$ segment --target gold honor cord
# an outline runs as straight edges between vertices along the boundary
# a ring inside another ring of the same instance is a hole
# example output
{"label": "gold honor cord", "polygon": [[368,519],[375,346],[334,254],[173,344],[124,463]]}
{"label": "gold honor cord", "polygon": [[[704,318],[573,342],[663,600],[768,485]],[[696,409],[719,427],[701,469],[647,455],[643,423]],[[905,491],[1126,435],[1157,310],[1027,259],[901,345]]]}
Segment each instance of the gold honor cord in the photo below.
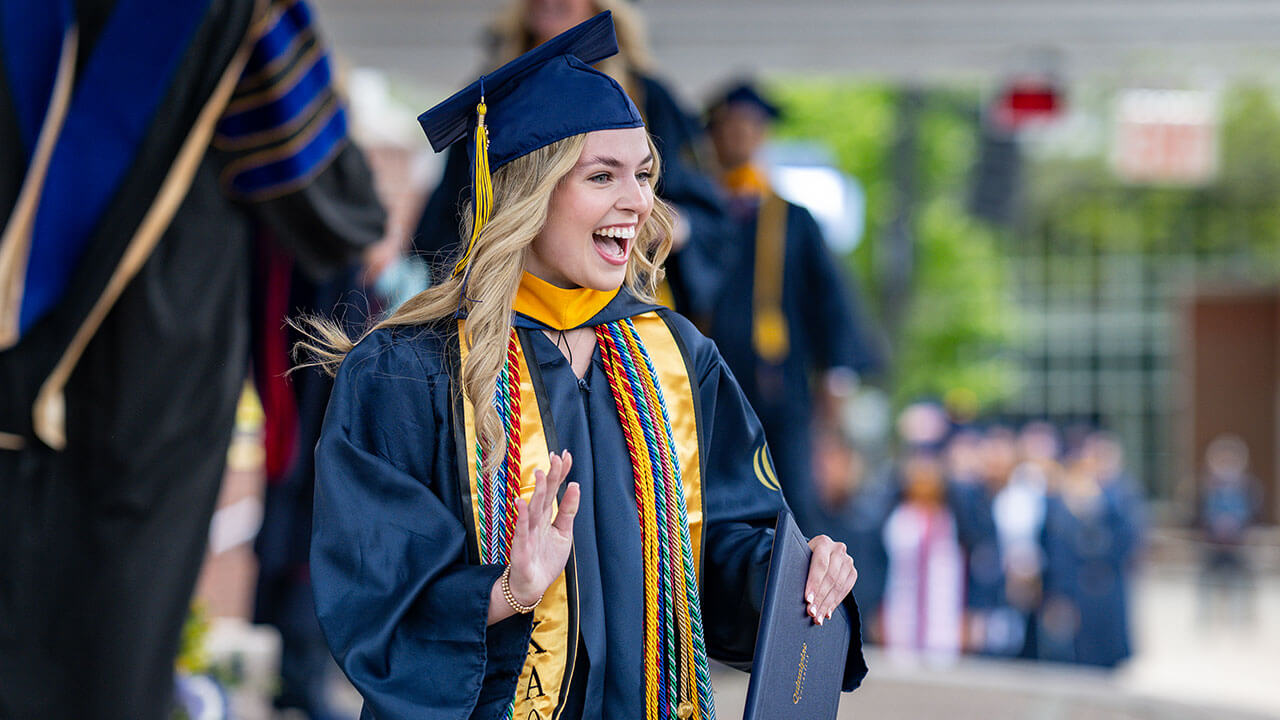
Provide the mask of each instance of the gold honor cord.
{"label": "gold honor cord", "polygon": [[657,312],[651,311],[631,318],[637,334],[648,350],[668,406],[672,436],[675,441],[681,470],[681,478],[686,507],[693,560],[697,577],[701,577],[701,555],[703,516],[703,500],[697,411],[694,400],[695,389],[690,376],[691,370],[672,330]]}
{"label": "gold honor cord", "polygon": [[489,137],[485,119],[487,108],[482,90],[480,101],[476,106],[477,118],[477,127],[475,137],[475,156],[473,172],[474,196],[473,200],[474,212],[472,233],[466,251],[454,267],[453,276],[461,274],[470,260],[478,236],[490,217],[493,201],[493,189],[488,156]]}

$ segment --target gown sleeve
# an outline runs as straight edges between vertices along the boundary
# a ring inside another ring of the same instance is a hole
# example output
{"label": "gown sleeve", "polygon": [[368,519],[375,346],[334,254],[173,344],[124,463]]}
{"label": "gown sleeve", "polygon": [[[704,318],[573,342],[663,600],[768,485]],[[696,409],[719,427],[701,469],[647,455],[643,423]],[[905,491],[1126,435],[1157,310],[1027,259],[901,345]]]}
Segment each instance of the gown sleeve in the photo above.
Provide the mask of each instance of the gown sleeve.
{"label": "gown sleeve", "polygon": [[815,359],[819,367],[826,369],[844,367],[861,374],[873,373],[884,367],[883,355],[863,318],[855,301],[856,293],[852,281],[841,270],[837,260],[827,247],[820,228],[808,210],[792,204],[788,219],[788,233],[794,232],[799,243],[804,271],[799,275],[805,282],[804,297],[821,299],[803,303],[809,337],[815,340]]}
{"label": "gown sleeve", "polygon": [[279,197],[253,204],[254,213],[273,231],[273,236],[292,251],[310,277],[317,280],[330,279],[350,263],[359,259],[359,252],[381,240],[385,231],[386,213],[373,191],[373,176],[364,156],[356,146],[348,144],[339,151],[331,163],[303,186]]}
{"label": "gown sleeve", "polygon": [[[744,671],[750,669],[767,578],[774,523],[785,502],[769,474],[772,469],[762,427],[714,344],[697,332],[687,320],[671,314],[672,321],[692,355],[697,376],[697,400],[701,413],[704,509],[703,586],[703,621],[709,655]],[[851,619],[851,641],[845,669],[844,691],[856,689],[867,671],[861,647],[861,632],[857,605],[851,593],[843,600]]]}
{"label": "gown sleeve", "polygon": [[335,659],[364,699],[367,712],[380,719],[495,717],[511,699],[528,645],[532,616],[521,614],[487,627],[490,589],[503,570],[499,565],[474,565],[466,563],[464,527],[440,494],[446,479],[422,476],[442,452],[441,436],[448,436],[448,376],[424,366],[420,355],[377,333],[361,342],[340,367],[316,451],[316,487],[311,567],[318,618]]}
{"label": "gown sleeve", "polygon": [[[324,279],[359,257],[359,252],[383,238],[386,216],[374,190],[371,172],[361,152],[352,144],[345,106],[325,43],[316,39],[314,17],[305,3],[271,0],[263,16],[267,28],[257,39],[231,100],[220,119],[212,143],[225,193],[242,202],[297,257],[302,267],[316,279]],[[294,73],[277,73],[280,67],[292,67],[305,74],[300,82]]]}

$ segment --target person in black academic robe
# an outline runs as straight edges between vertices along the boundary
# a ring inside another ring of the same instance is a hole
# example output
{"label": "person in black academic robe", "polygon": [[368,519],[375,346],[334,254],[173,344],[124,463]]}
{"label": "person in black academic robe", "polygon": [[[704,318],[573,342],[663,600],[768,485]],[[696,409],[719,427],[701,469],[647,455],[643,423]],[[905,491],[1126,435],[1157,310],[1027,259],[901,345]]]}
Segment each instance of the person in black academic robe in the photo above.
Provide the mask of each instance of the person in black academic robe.
{"label": "person in black academic robe", "polygon": [[966,649],[976,652],[997,654],[999,639],[1000,609],[1003,603],[1004,574],[993,510],[993,498],[981,474],[981,438],[975,430],[964,428],[952,434],[947,443],[948,501],[955,513],[959,538],[966,555]]}
{"label": "person in black academic robe", "polygon": [[[420,121],[437,150],[462,140],[477,149],[494,180],[476,189],[478,207],[491,207],[454,275],[405,303],[353,345],[330,324],[313,320],[320,363],[337,374],[316,454],[316,490],[311,563],[318,615],[336,659],[365,700],[363,717],[394,720],[431,716],[486,719],[510,716],[576,718],[714,715],[706,657],[749,668],[767,575],[773,522],[783,505],[758,421],[716,349],[687,319],[654,302],[657,274],[672,220],[654,199],[654,154],[639,113],[617,83],[590,66],[616,52],[609,15],[603,13],[486,76],[421,116]],[[809,541],[814,555],[805,607],[817,625],[843,602],[854,625],[842,686],[852,691],[866,674],[853,596],[854,565],[840,544],[822,536]],[[545,188],[547,209],[534,223],[520,217],[529,187]],[[481,436],[490,407],[502,442]],[[486,356],[494,359],[493,380],[475,374]],[[555,181],[535,175],[544,167],[563,167]]]}
{"label": "person in black academic robe", "polygon": [[[0,203],[6,219],[0,262],[0,479],[0,713],[4,718],[121,718],[155,720],[168,715],[180,634],[203,555],[248,360],[251,244],[254,223],[266,223],[303,266],[320,275],[353,259],[382,236],[383,212],[373,196],[368,168],[348,140],[344,107],[332,87],[327,56],[312,35],[301,57],[288,58],[279,37],[311,19],[303,2],[101,0],[71,3],[18,1],[0,4]],[[308,82],[284,93],[301,73]]]}
{"label": "person in black academic robe", "polygon": [[732,89],[708,110],[708,127],[723,173],[720,181],[730,195],[730,213],[737,225],[732,241],[724,245],[721,259],[723,276],[734,280],[723,283],[715,301],[709,334],[717,343],[764,426],[785,495],[803,532],[816,532],[820,515],[812,468],[812,430],[817,420],[832,426],[840,393],[832,388],[847,389],[848,378],[879,370],[882,356],[854,308],[851,285],[828,250],[817,222],[806,209],[776,196],[763,173],[754,163],[778,110],[748,84]]}
{"label": "person in black academic robe", "polygon": [[[700,323],[709,316],[717,287],[723,279],[718,254],[734,230],[717,187],[704,171],[701,159],[706,141],[703,130],[666,85],[648,69],[648,53],[638,29],[623,26],[639,24],[638,11],[624,2],[596,0],[577,2],[561,17],[545,20],[535,19],[528,0],[514,0],[508,12],[493,29],[493,55],[506,61],[602,10],[611,9],[620,28],[620,55],[599,64],[601,70],[617,78],[636,104],[663,159],[663,172],[658,188],[659,196],[676,208],[685,227],[685,237],[676,239],[678,247],[666,260],[667,275],[659,300]],[[453,146],[446,154],[441,179],[430,193],[412,240],[416,251],[425,255],[441,274],[451,268],[459,247],[462,209],[472,183],[469,153],[465,147]]]}

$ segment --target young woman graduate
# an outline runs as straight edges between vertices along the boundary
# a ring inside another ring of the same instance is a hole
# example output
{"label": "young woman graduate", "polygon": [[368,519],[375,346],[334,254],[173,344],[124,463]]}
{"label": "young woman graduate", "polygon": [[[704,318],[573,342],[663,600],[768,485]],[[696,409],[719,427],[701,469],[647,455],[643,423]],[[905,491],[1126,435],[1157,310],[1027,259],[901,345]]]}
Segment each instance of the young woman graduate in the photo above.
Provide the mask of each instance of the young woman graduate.
{"label": "young woman graduate", "polygon": [[[318,447],[312,569],[318,616],[337,661],[365,699],[365,718],[713,718],[708,656],[750,666],[775,517],[782,505],[759,424],[713,346],[685,320],[652,302],[669,241],[670,215],[653,194],[659,159],[634,106],[616,82],[589,66],[617,51],[611,21],[606,12],[514,60],[420,117],[435,150],[472,137],[476,184],[472,238],[449,280],[412,299],[354,345],[332,326],[312,348],[338,375]],[[804,604],[818,624],[843,602],[856,620],[853,562],[837,542],[817,537]],[[855,640],[847,663],[845,689],[856,688],[867,669]]]}
{"label": "young woman graduate", "polygon": [[[719,192],[703,167],[705,136],[700,126],[656,73],[646,37],[642,10],[631,0],[511,0],[485,33],[489,43],[491,68],[501,65],[603,11],[611,12],[620,51],[594,66],[619,82],[639,111],[650,136],[663,158],[661,185],[655,185],[658,196],[679,215],[679,228],[665,264],[665,276],[656,293],[660,302],[699,322],[709,318],[716,292],[723,280],[717,252],[722,238],[734,231]],[[415,249],[432,259],[452,254],[465,239],[459,232],[461,203],[471,182],[471,156],[465,144],[458,144],[446,153],[442,178],[427,199],[413,239]]]}

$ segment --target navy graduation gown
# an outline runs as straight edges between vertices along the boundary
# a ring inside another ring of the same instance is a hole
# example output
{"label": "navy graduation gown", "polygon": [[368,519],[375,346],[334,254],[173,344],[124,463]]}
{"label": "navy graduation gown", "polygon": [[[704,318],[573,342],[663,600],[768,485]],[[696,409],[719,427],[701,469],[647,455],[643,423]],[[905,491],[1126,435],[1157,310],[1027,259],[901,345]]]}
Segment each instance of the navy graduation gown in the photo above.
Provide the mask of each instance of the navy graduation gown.
{"label": "navy graduation gown", "polygon": [[993,511],[993,499],[984,482],[976,481],[960,481],[949,479],[947,485],[947,499],[956,517],[959,540],[966,554],[966,606],[971,610],[985,612],[994,610],[1002,604],[1005,581]]}
{"label": "navy graduation gown", "polygon": [[[455,409],[450,380],[458,343],[451,326],[436,326],[377,330],[359,344],[341,366],[318,447],[312,570],[319,617],[334,655],[366,701],[364,716],[385,720],[426,717],[498,718],[515,692],[534,693],[546,688],[515,687],[530,641],[531,616],[515,616],[487,627],[489,594],[502,566],[475,564],[469,559],[464,521],[472,510],[460,491],[459,449],[454,439]],[[538,393],[551,449],[568,448],[575,458],[569,479],[582,484],[582,504],[574,526],[574,546],[580,634],[561,717],[633,717],[642,700],[640,536],[630,464],[610,390],[597,354],[581,382],[537,321],[517,315],[517,327]],[[764,435],[715,346],[677,314],[659,310],[685,351],[696,403],[700,405],[699,435],[704,498],[702,606],[709,655],[745,668],[750,664],[772,537],[771,526],[783,500],[759,481],[750,462]],[[622,292],[587,324],[594,325],[652,310]],[[866,671],[859,642],[853,642],[846,670],[846,690],[856,687]],[[846,601],[856,623],[856,604]]]}
{"label": "navy graduation gown", "polygon": [[818,225],[806,209],[787,202],[781,306],[789,331],[789,353],[777,366],[758,357],[753,344],[756,212],[740,223],[734,246],[725,249],[725,277],[734,279],[724,284],[717,298],[709,333],[718,345],[764,427],[788,504],[794,509],[798,526],[810,536],[822,522],[812,484],[810,428],[812,413],[811,375],[816,371],[843,366],[862,374],[877,370],[881,363],[880,353],[859,322],[847,282],[826,247]]}
{"label": "navy graduation gown", "polygon": [[1046,555],[1044,582],[1047,607],[1070,608],[1072,615],[1066,623],[1058,613],[1044,613],[1040,656],[1044,659],[1113,668],[1131,655],[1127,614],[1127,573],[1138,544],[1137,522],[1115,493],[1102,490],[1088,507],[1072,509],[1060,494],[1047,497],[1045,522],[1042,540]]}

